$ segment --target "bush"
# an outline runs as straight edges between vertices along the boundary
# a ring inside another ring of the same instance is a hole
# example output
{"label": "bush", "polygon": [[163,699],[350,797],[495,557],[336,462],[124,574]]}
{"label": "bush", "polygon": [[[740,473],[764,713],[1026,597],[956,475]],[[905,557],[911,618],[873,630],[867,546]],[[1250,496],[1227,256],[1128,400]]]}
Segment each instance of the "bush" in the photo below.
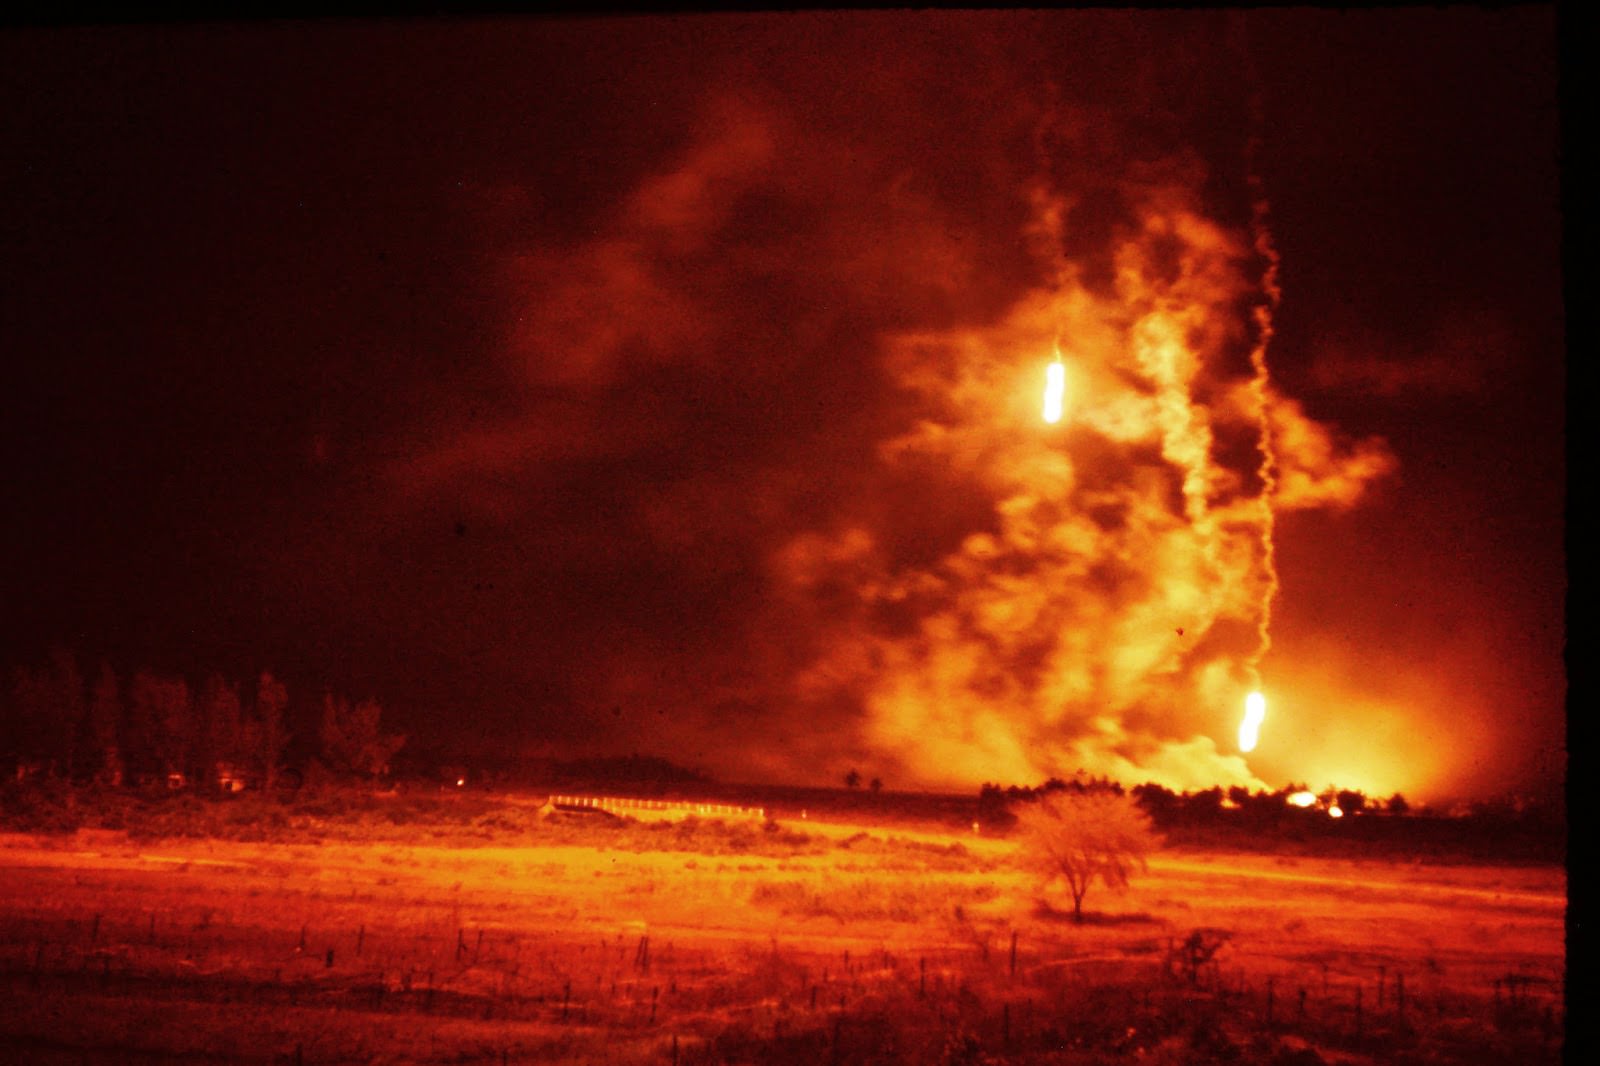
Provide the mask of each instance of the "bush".
{"label": "bush", "polygon": [[65,782],[50,779],[45,781],[7,782],[0,790],[0,824],[11,831],[55,833],[71,833],[82,825],[83,817],[71,786]]}

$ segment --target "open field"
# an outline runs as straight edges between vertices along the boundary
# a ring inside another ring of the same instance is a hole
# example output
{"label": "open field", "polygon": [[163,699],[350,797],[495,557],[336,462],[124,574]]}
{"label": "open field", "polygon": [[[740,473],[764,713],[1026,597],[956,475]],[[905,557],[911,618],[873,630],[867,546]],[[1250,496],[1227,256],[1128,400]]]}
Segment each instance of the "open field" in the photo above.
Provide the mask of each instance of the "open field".
{"label": "open field", "polygon": [[1164,850],[1123,895],[1095,888],[1082,926],[1040,901],[1036,883],[1016,867],[1011,842],[932,828],[714,821],[627,822],[592,815],[539,817],[531,806],[501,801],[454,825],[411,821],[363,834],[289,821],[269,840],[180,837],[105,830],[0,836],[0,1049],[10,1061],[57,1062],[1084,1063],[1115,1062],[1555,1063],[1561,1056],[1566,878],[1560,866],[1443,865]]}

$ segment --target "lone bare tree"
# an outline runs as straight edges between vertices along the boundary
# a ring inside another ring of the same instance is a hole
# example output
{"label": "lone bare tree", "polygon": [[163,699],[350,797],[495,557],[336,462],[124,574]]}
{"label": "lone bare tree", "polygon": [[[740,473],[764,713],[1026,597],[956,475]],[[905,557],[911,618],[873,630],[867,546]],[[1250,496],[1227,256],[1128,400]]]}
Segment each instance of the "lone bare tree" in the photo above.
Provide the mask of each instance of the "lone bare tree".
{"label": "lone bare tree", "polygon": [[1017,811],[1019,852],[1024,863],[1042,876],[1046,887],[1058,878],[1065,881],[1072,896],[1074,921],[1083,922],[1082,901],[1092,883],[1098,879],[1110,889],[1125,889],[1134,870],[1146,870],[1148,853],[1160,845],[1149,818],[1132,798],[1102,790],[1079,791],[1067,790],[1047,794]]}

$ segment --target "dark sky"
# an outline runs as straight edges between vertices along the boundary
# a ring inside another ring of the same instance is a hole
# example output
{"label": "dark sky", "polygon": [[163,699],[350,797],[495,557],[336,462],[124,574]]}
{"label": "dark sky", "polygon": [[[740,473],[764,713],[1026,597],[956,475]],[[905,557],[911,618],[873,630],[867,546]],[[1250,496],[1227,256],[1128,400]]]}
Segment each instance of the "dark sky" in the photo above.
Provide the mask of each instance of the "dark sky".
{"label": "dark sky", "polygon": [[[8,663],[38,662],[53,644],[128,670],[285,676],[293,700],[374,695],[422,745],[498,751],[653,752],[733,778],[834,779],[851,765],[904,785],[1027,779],[1081,768],[1179,784],[1304,781],[1424,795],[1551,787],[1563,773],[1564,373],[1554,13],[1519,8],[1381,12],[881,13],[19,29],[0,33],[0,443],[8,501],[0,563],[0,650]],[[1048,428],[1032,408],[1058,348],[1070,381],[1068,419]],[[1270,707],[1257,751],[1241,757],[1234,736],[1243,694],[1259,680]],[[1260,466],[1264,441],[1276,457],[1270,513]]]}

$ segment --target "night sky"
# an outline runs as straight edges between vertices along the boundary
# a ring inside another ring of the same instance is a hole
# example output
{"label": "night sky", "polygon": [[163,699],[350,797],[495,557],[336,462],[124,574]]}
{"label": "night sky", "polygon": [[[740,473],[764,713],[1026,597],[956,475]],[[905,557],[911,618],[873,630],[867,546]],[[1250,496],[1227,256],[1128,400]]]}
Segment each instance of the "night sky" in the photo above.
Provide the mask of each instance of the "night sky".
{"label": "night sky", "polygon": [[[879,13],[11,29],[0,34],[0,439],[6,502],[0,565],[0,665],[32,664],[64,645],[85,664],[247,680],[271,668],[304,710],[326,690],[383,701],[389,721],[439,752],[653,753],[736,780],[836,781],[851,766],[897,787],[1033,781],[1079,769],[1182,786],[1302,782],[1428,797],[1557,787],[1564,771],[1564,358],[1555,19],[1552,9],[1369,12]],[[1245,692],[1258,683],[1269,701],[1259,749],[1241,756],[1234,737]],[[1068,417],[1047,427],[1036,408],[1056,350],[1068,373]]]}

